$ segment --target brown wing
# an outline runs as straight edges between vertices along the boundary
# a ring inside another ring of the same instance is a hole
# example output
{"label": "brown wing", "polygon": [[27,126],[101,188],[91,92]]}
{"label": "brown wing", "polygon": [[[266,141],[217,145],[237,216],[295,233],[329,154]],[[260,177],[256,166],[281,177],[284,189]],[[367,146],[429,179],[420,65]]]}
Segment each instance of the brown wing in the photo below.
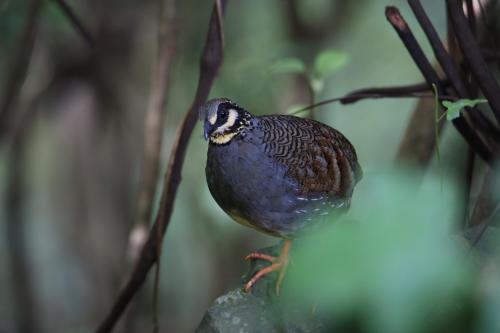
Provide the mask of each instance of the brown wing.
{"label": "brown wing", "polygon": [[263,140],[265,145],[265,151],[279,163],[287,168],[287,175],[298,182],[300,191],[305,194],[324,193],[331,197],[343,198],[350,197],[355,184],[361,179],[362,175],[361,169],[358,163],[356,153],[350,142],[338,131],[317,121],[290,116],[266,116],[261,118],[261,124],[264,134]]}

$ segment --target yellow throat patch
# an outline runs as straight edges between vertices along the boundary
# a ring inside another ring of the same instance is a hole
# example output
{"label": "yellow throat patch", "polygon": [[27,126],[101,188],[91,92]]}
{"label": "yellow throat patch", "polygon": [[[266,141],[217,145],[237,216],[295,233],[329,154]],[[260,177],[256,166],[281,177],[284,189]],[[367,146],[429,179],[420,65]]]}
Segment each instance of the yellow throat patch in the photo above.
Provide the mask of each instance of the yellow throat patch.
{"label": "yellow throat patch", "polygon": [[216,144],[225,144],[229,142],[236,134],[239,134],[236,132],[229,132],[231,133],[222,134],[218,134],[210,136],[210,141]]}

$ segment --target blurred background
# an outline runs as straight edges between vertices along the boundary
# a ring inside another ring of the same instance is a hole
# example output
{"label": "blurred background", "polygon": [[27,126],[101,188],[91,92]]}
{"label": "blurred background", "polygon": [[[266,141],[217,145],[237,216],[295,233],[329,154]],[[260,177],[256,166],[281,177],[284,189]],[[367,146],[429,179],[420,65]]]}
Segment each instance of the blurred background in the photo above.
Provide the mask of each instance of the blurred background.
{"label": "blurred background", "polygon": [[[32,55],[19,96],[12,105],[18,139],[3,141],[0,147],[0,332],[88,332],[94,330],[109,309],[130,266],[129,236],[135,222],[144,142],[144,121],[151,85],[151,76],[157,51],[158,1],[100,0],[67,1],[95,38],[95,50],[88,46],[55,1],[45,1],[40,9]],[[421,75],[384,15],[385,5],[398,5],[428,55],[430,50],[405,1],[369,0],[346,1],[336,0],[234,0],[229,2],[224,20],[225,38],[224,62],[210,96],[231,98],[254,114],[285,113],[294,105],[310,102],[307,83],[297,75],[273,70],[283,59],[297,58],[309,69],[322,51],[335,52],[341,63],[316,86],[314,100],[337,97],[359,88],[424,82]],[[199,123],[190,140],[173,215],[165,238],[162,258],[159,312],[162,332],[192,332],[216,297],[238,286],[247,266],[243,259],[247,253],[279,241],[232,222],[214,202],[206,185],[204,169],[207,146]],[[392,166],[410,116],[418,101],[414,99],[381,99],[363,101],[351,105],[331,104],[315,109],[315,118],[342,131],[355,146],[368,183],[377,171]],[[177,47],[172,68],[164,125],[160,175],[164,172],[176,131],[193,98],[198,78],[200,53],[203,46],[213,1],[183,0],[177,4]],[[32,3],[27,0],[0,0],[0,85],[5,96],[8,74],[20,52],[19,47]],[[465,142],[450,126],[442,134],[441,162],[432,161],[427,176],[434,185],[440,168],[453,186],[445,186],[444,190],[459,194],[466,165]],[[152,324],[152,275],[132,304],[116,331],[142,332]],[[443,39],[446,29],[445,7],[443,1],[422,1]]]}

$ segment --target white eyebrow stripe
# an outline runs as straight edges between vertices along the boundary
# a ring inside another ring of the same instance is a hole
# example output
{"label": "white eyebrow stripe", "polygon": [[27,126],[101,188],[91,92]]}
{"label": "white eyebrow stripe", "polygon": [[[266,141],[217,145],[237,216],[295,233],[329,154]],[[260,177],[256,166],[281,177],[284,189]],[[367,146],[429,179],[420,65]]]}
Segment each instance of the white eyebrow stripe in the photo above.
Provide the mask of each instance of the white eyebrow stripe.
{"label": "white eyebrow stripe", "polygon": [[227,121],[224,124],[217,128],[216,132],[218,133],[222,133],[228,129],[230,129],[235,123],[238,117],[238,113],[237,111],[233,109],[229,109],[229,113]]}

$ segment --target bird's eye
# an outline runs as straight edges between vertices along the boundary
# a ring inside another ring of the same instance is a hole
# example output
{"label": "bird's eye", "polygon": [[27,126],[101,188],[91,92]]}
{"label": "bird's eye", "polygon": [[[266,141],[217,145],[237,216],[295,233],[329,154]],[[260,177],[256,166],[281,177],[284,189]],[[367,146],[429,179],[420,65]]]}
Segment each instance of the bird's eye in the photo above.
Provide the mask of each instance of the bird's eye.
{"label": "bird's eye", "polygon": [[220,116],[222,119],[226,119],[228,115],[228,114],[227,110],[223,110],[220,112]]}

